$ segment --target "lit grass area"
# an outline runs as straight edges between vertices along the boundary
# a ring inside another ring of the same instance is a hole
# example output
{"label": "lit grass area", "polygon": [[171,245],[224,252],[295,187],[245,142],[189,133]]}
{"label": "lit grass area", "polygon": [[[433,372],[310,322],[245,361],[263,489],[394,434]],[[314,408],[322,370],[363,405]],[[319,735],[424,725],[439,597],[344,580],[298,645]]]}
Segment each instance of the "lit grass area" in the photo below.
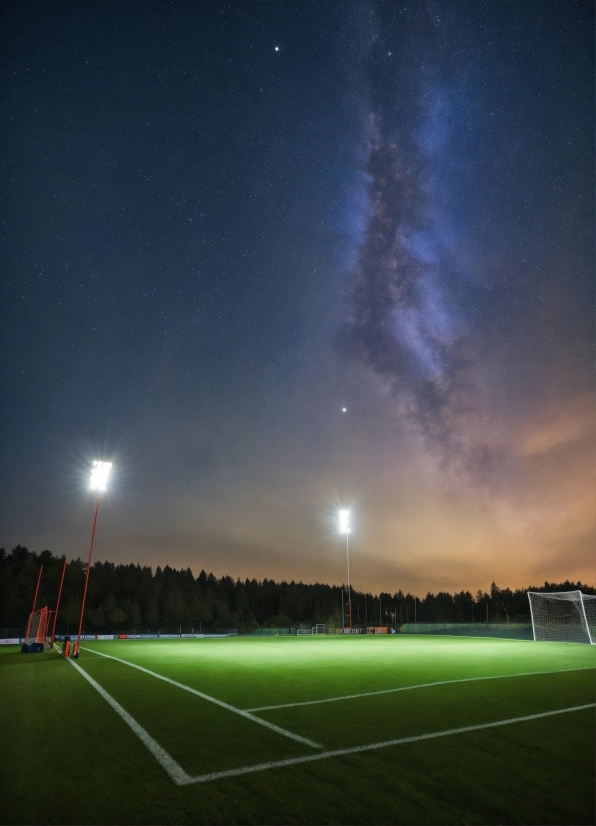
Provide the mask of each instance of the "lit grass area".
{"label": "lit grass area", "polygon": [[[78,670],[55,653],[22,656],[15,648],[0,650],[0,685],[2,713],[0,815],[3,823],[594,823],[596,651],[589,646],[466,638],[393,636],[389,637],[322,637],[86,642],[77,665],[171,757],[188,780],[178,786],[136,732]],[[354,748],[475,726],[480,728],[358,752]],[[196,783],[198,777],[247,768],[249,772]],[[533,716],[578,706],[589,708],[550,716]],[[534,718],[497,727],[488,724],[520,717]],[[290,764],[254,771],[255,767],[282,761]],[[335,749],[349,752],[329,757]]]}

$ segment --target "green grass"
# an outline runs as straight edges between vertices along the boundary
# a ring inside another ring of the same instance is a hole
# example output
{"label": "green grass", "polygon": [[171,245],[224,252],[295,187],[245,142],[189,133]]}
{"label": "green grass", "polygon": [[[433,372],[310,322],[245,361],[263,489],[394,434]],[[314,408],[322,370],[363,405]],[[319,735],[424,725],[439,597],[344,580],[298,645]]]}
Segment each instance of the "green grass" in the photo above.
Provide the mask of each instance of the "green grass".
{"label": "green grass", "polygon": [[[0,651],[1,732],[0,745],[0,816],[2,823],[595,823],[595,708],[463,733],[178,787],[135,734],[78,671],[56,654],[26,655],[8,647]],[[241,709],[303,702],[449,680],[468,681],[325,703],[259,711],[257,716],[322,745],[325,752],[587,704],[596,702],[596,651],[588,646],[464,638],[399,636],[395,637],[246,638],[214,640],[88,642],[78,662],[191,776],[314,754],[312,749],[168,683],[97,653],[101,652],[127,660]],[[528,673],[532,675],[487,680],[474,678]]]}

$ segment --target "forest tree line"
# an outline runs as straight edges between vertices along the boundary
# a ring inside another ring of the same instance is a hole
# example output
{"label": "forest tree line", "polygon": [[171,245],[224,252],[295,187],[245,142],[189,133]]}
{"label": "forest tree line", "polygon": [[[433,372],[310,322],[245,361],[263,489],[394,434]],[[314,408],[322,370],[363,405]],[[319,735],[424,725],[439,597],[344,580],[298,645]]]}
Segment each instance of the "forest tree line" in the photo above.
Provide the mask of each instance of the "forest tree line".
{"label": "forest tree line", "polygon": [[[202,570],[196,578],[190,569],[178,570],[167,565],[154,570],[147,566],[96,561],[91,568],[84,629],[86,633],[213,631],[235,628],[244,633],[261,627],[311,626],[318,622],[337,627],[342,626],[342,598],[347,603],[343,586],[249,579],[243,581],[227,576],[217,577]],[[427,594],[423,597],[403,592],[373,594],[352,590],[352,617],[354,625],[400,625],[407,622],[517,622],[530,622],[527,590],[552,591],[580,589],[585,593],[596,594],[594,587],[567,581],[520,589],[500,588],[493,582],[488,591]],[[40,566],[43,573],[36,607],[55,608],[64,560],[47,550],[38,554],[19,545],[10,552],[0,549],[0,628],[24,628],[31,608]],[[87,564],[76,558],[67,564],[56,632],[77,631]]]}

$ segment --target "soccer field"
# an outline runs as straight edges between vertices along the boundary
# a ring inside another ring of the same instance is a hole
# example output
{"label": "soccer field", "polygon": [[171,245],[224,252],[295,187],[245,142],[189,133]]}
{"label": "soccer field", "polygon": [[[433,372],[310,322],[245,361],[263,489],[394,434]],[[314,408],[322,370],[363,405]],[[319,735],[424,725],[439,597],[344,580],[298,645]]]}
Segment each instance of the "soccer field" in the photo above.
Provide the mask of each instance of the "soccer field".
{"label": "soccer field", "polygon": [[595,823],[595,649],[585,645],[429,636],[320,637],[84,642],[78,662],[63,660],[56,652],[25,656],[12,647],[0,651],[1,728],[1,818],[9,823]]}

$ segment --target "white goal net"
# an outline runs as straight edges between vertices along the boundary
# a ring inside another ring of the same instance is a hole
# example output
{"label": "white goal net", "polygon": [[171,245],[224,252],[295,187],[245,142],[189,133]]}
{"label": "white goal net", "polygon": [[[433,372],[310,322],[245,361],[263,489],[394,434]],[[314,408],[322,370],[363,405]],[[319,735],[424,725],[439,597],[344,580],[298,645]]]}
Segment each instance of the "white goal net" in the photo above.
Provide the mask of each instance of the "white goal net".
{"label": "white goal net", "polygon": [[534,592],[528,592],[532,621],[534,641],[552,641],[596,644],[596,596],[584,595],[580,590],[574,591],[550,593]]}

